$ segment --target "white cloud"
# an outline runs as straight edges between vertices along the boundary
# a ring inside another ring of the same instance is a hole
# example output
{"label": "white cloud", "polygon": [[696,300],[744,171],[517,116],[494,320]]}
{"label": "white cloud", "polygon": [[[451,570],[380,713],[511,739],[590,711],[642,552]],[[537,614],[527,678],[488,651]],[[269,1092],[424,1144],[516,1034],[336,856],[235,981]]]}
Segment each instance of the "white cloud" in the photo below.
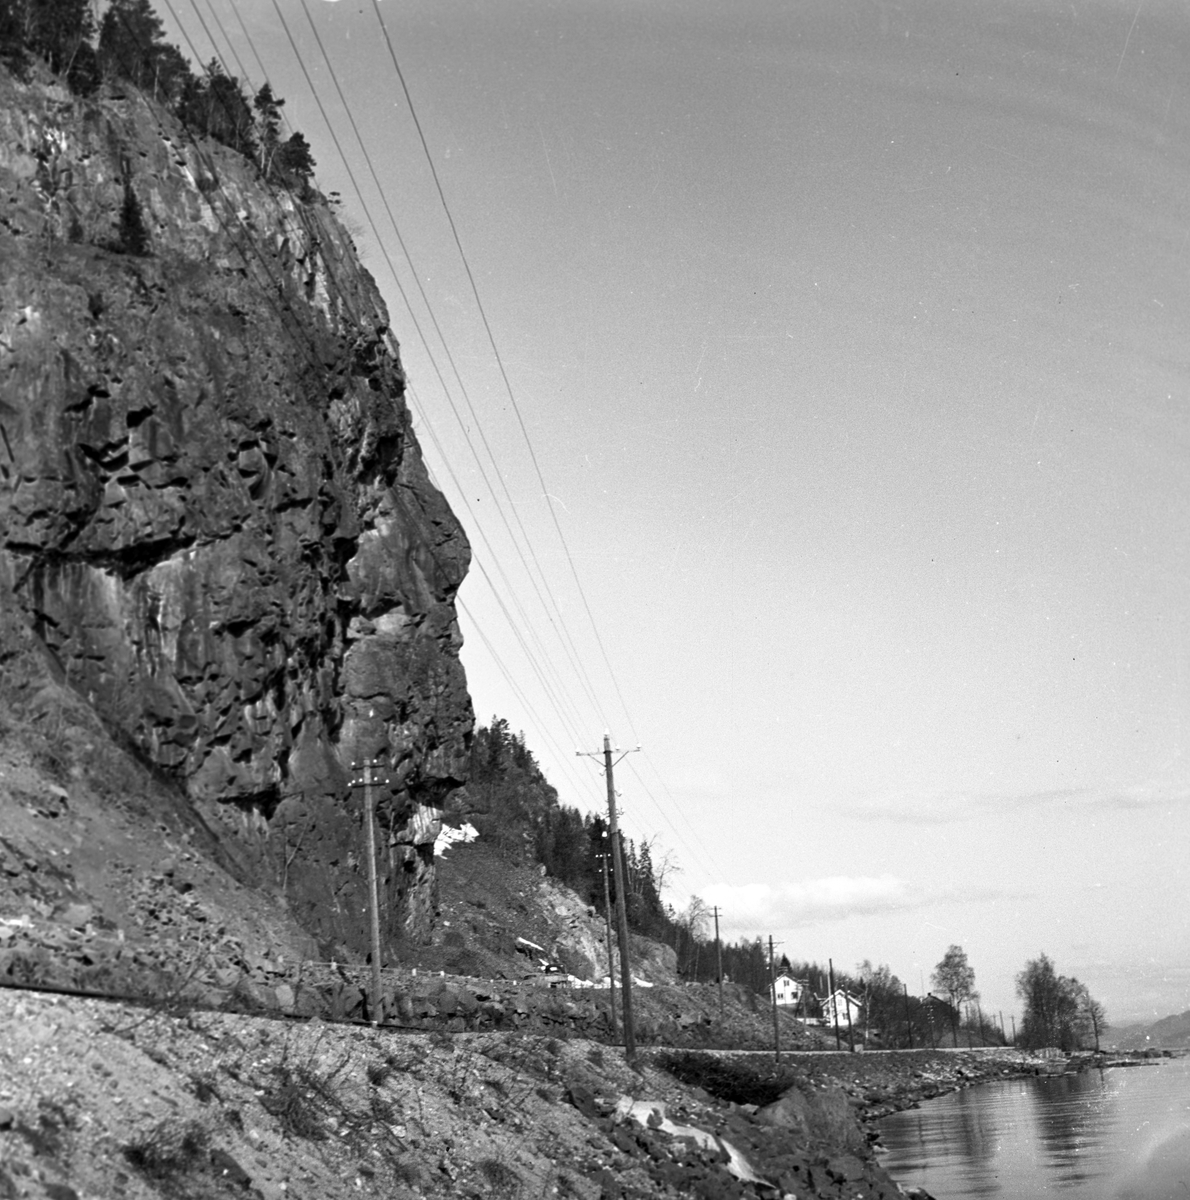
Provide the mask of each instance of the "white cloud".
{"label": "white cloud", "polygon": [[708,904],[718,905],[733,926],[782,927],[801,925],[813,921],[840,919],[850,916],[909,908],[923,902],[925,897],[916,894],[904,880],[890,874],[876,877],[857,877],[835,876],[802,882],[774,885],[759,883],[738,886],[716,885],[705,890],[703,897]]}
{"label": "white cloud", "polygon": [[1080,812],[1095,810],[1134,810],[1183,806],[1190,802],[1190,790],[1179,784],[1135,784],[1120,788],[1079,788],[1046,790],[1030,793],[976,793],[972,792],[894,793],[871,797],[842,809],[843,814],[858,821],[916,825],[941,825],[974,820],[985,821],[990,817],[1001,817],[1044,809]]}

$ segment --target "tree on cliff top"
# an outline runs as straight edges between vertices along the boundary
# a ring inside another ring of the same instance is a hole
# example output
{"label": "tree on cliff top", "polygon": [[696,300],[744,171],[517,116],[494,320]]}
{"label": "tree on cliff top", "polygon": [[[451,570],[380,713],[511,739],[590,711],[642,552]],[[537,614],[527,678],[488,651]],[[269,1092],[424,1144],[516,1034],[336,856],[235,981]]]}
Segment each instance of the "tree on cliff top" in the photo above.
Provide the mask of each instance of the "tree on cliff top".
{"label": "tree on cliff top", "polygon": [[174,49],[164,40],[164,27],[148,0],[112,0],[100,24],[98,50],[100,63],[107,76],[127,80],[140,89],[156,96],[163,95],[173,98],[173,74],[178,64],[169,58],[168,51]]}
{"label": "tree on cliff top", "polygon": [[254,97],[253,106],[257,114],[259,146],[259,163],[262,173],[268,181],[286,186],[303,186],[313,173],[314,161],[307,141],[300,132],[295,132],[287,139],[281,139],[281,111],[285,102],[274,95],[270,84],[266,81]]}
{"label": "tree on cliff top", "polygon": [[[104,82],[124,81],[169,107],[192,131],[214,138],[258,162],[265,179],[307,198],[314,164],[309,144],[299,131],[280,139],[280,101],[266,82],[256,97],[255,109],[237,79],[227,74],[216,58],[197,76],[179,49],[165,39],[164,26],[150,0],[110,0],[97,28],[91,0],[0,0],[0,61],[21,78],[26,76],[32,60],[41,59],[77,93],[89,96]],[[258,160],[257,135],[267,142]]]}
{"label": "tree on cliff top", "polygon": [[99,76],[95,53],[91,45],[95,29],[89,0],[0,0],[0,58],[17,74],[23,74],[30,55],[44,60],[56,74],[65,76],[70,87],[81,94],[90,94],[98,84]]}
{"label": "tree on cliff top", "polygon": [[979,995],[974,986],[975,972],[968,962],[966,953],[960,945],[951,944],[931,976],[931,985],[945,995],[953,1010],[952,1023],[957,1045],[959,1009],[963,1003],[977,1000]]}

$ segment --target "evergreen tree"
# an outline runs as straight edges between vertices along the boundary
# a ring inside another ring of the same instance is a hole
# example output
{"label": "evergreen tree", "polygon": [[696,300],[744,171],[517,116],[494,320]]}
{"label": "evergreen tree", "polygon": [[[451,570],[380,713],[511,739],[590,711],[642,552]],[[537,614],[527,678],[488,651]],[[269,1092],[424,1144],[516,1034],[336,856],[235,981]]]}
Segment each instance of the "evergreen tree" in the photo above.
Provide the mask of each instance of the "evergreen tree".
{"label": "evergreen tree", "polygon": [[90,94],[105,80],[123,80],[170,107],[175,115],[197,132],[215,138],[248,157],[257,158],[257,117],[259,113],[262,140],[258,161],[264,177],[307,197],[315,163],[308,142],[299,131],[280,139],[280,111],[284,103],[266,82],[250,103],[237,79],[226,74],[215,60],[208,64],[206,78],[196,78],[183,54],[164,38],[164,27],[150,0],[109,0],[97,31],[91,0],[0,0],[0,61],[22,78],[33,59],[41,59],[77,93]]}
{"label": "evergreen tree", "polygon": [[315,163],[309,144],[301,132],[295,132],[280,145],[275,160],[275,169],[280,181],[291,186],[297,186],[303,193],[308,187],[309,181],[313,174]]}
{"label": "evergreen tree", "polygon": [[199,131],[217,140],[248,157],[256,158],[255,117],[237,79],[226,74],[217,60],[212,58],[205,69],[206,77],[189,89],[183,100],[182,119]]}
{"label": "evergreen tree", "polygon": [[96,33],[89,0],[0,0],[0,58],[19,75],[25,71],[30,57],[40,58],[57,74],[64,76],[72,90],[86,95],[97,87],[99,77],[94,49],[90,43]]}
{"label": "evergreen tree", "polygon": [[163,25],[148,0],[111,0],[100,26],[98,53],[102,70],[113,77],[123,79],[148,92],[156,92],[158,60],[165,46]]}
{"label": "evergreen tree", "polygon": [[23,75],[27,60],[26,35],[26,13],[24,0],[0,0],[0,61],[16,74]]}
{"label": "evergreen tree", "polygon": [[266,81],[254,97],[253,104],[257,117],[259,148],[259,165],[266,179],[272,181],[275,162],[281,143],[281,110],[286,102],[275,97],[270,83]]}
{"label": "evergreen tree", "polygon": [[115,248],[124,253],[139,256],[148,255],[150,247],[148,232],[144,223],[142,208],[137,197],[130,184],[125,182],[118,241]]}

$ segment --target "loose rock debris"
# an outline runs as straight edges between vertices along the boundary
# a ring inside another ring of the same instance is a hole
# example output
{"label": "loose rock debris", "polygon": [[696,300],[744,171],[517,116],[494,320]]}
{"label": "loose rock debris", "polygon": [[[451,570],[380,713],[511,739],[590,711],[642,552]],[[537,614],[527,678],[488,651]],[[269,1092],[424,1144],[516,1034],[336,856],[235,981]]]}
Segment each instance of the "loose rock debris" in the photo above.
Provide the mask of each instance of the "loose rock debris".
{"label": "loose rock debris", "polygon": [[0,1001],[0,1197],[69,1200],[258,1196],[266,1200],[335,1200],[339,1197],[572,1197],[588,1200],[664,1197],[838,1197],[892,1200],[900,1192],[867,1151],[801,1139],[779,1126],[765,1125],[749,1107],[716,1100],[647,1062],[632,1071],[618,1049],[531,1033],[405,1034],[311,1022],[288,1023],[224,1013],[158,1011],[115,1003],[7,991]]}

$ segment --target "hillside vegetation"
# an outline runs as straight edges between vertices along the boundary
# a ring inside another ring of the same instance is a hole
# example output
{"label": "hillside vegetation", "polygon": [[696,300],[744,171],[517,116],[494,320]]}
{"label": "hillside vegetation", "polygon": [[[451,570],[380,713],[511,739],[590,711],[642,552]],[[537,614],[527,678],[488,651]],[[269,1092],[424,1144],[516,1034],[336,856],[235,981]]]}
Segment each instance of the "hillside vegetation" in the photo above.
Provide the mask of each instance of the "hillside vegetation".
{"label": "hillside vegetation", "polygon": [[97,24],[90,0],[0,0],[0,60],[19,77],[25,77],[33,65],[40,61],[63,78],[75,95],[90,96],[105,82],[131,84],[168,108],[194,134],[213,138],[257,162],[266,181],[304,191],[315,167],[308,143],[300,131],[281,138],[281,111],[285,102],[274,95],[266,81],[253,96],[246,95],[241,81],[227,74],[215,58],[197,75],[181,52],[164,38],[163,26],[148,0],[111,0]]}

